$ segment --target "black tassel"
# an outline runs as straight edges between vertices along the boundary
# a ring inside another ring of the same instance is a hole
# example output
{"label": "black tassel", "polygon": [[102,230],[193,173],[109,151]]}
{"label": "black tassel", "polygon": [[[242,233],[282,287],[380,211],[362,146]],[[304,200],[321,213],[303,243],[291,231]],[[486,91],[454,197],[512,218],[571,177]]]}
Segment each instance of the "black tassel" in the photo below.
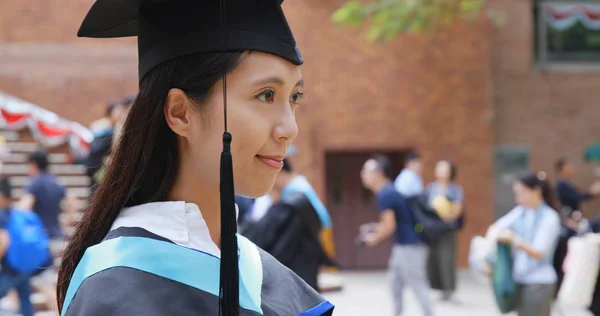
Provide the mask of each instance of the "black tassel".
{"label": "black tassel", "polygon": [[220,316],[239,316],[239,276],[238,261],[237,224],[234,197],[234,189],[232,163],[232,156],[230,150],[230,146],[232,139],[231,134],[226,131],[223,135],[223,151],[221,155],[220,180],[221,218],[221,251],[220,274]]}

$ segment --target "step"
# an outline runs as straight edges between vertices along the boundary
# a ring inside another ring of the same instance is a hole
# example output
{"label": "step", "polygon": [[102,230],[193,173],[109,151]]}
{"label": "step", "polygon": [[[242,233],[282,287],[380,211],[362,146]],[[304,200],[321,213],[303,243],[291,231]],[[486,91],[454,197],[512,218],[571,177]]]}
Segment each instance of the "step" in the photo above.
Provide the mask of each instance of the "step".
{"label": "step", "polygon": [[[74,202],[73,200],[74,205],[72,207],[73,207],[79,210],[83,210],[88,204],[88,197],[75,197]],[[13,196],[13,200],[12,198],[13,203],[18,203],[20,199],[20,197]],[[70,205],[68,206],[71,207]]]}
{"label": "step", "polygon": [[[77,186],[90,187],[90,181],[89,177],[85,176],[57,176],[56,178],[59,184],[66,187]],[[14,176],[9,178],[11,184],[15,187],[21,187],[27,185],[30,181],[30,177],[24,176]]]}
{"label": "step", "polygon": [[[88,188],[66,188],[66,194],[67,196],[71,196],[79,198],[86,198],[88,197],[90,193],[90,189]],[[15,197],[21,196],[22,192],[23,194],[23,189],[21,188],[16,188],[12,190],[12,195]]]}
{"label": "step", "polygon": [[6,140],[8,142],[18,141],[20,138],[19,133],[15,131],[7,130],[0,130],[0,136],[3,136]]}
{"label": "step", "polygon": [[[56,175],[85,175],[87,170],[86,166],[82,165],[49,165],[49,172]],[[28,175],[29,171],[29,165],[25,164],[9,164],[2,167],[1,173],[5,175]]]}
{"label": "step", "polygon": [[[18,163],[27,163],[28,158],[29,154],[23,153],[11,153],[6,157],[2,159],[3,164]],[[68,163],[69,156],[66,154],[53,153],[48,155],[48,159],[50,163],[55,164],[61,164]]]}
{"label": "step", "polygon": [[34,142],[7,142],[6,145],[8,149],[12,152],[18,152],[31,153],[36,151],[39,149],[43,148],[42,146]]}

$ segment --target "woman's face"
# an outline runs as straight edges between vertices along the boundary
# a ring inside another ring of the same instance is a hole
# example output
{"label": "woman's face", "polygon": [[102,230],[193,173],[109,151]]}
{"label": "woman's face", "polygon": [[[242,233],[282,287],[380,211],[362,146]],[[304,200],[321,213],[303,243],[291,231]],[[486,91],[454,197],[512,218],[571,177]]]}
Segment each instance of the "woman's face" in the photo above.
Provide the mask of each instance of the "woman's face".
{"label": "woman's face", "polygon": [[515,198],[515,202],[520,205],[527,207],[534,207],[539,204],[542,199],[540,189],[533,189],[526,186],[520,182],[515,182],[513,186],[513,190]]}
{"label": "woman's face", "polygon": [[[227,75],[227,112],[228,130],[232,135],[232,142],[231,146],[236,194],[251,197],[257,197],[266,194],[272,187],[276,177],[281,168],[289,146],[298,133],[295,115],[297,104],[302,96],[302,74],[300,68],[281,58],[269,54],[253,52],[244,56],[236,69]],[[189,154],[195,163],[191,165],[199,180],[218,187],[220,176],[220,155],[223,149],[222,140],[224,125],[222,81],[219,81],[213,89],[207,103],[201,105],[202,109],[189,117],[192,121],[188,147]]]}
{"label": "woman's face", "polygon": [[439,180],[449,181],[450,178],[451,168],[450,164],[446,161],[440,161],[436,164],[435,171],[435,177],[438,181]]}

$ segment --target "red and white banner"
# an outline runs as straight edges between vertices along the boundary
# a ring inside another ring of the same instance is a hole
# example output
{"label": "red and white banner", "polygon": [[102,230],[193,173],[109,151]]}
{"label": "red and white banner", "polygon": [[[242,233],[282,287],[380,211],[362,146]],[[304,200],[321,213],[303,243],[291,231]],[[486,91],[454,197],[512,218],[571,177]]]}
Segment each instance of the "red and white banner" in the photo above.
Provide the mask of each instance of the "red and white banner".
{"label": "red and white banner", "polygon": [[92,132],[80,124],[65,119],[60,117],[56,114],[30,103],[8,95],[0,93],[0,128],[12,130],[18,130],[28,127],[32,135],[39,143],[45,147],[53,147],[61,145],[68,142],[72,153],[79,155],[87,155],[89,152],[90,144],[94,138]]}
{"label": "red and white banner", "polygon": [[587,28],[591,30],[600,30],[600,4],[545,4],[545,17],[548,24],[553,28],[561,31],[569,28],[573,26],[578,22],[580,22]]}

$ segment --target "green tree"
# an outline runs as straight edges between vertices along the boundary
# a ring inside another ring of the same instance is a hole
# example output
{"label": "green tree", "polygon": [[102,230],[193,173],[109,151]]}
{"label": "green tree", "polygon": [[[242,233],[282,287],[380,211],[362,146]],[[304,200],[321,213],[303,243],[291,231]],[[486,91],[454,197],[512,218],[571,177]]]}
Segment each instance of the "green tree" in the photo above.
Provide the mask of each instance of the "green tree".
{"label": "green tree", "polygon": [[390,40],[402,33],[419,32],[435,32],[441,28],[458,20],[472,20],[484,12],[493,13],[485,9],[486,0],[357,0],[348,0],[343,6],[336,10],[332,16],[333,21],[345,26],[360,27],[366,20],[370,23],[367,35],[368,40]]}

